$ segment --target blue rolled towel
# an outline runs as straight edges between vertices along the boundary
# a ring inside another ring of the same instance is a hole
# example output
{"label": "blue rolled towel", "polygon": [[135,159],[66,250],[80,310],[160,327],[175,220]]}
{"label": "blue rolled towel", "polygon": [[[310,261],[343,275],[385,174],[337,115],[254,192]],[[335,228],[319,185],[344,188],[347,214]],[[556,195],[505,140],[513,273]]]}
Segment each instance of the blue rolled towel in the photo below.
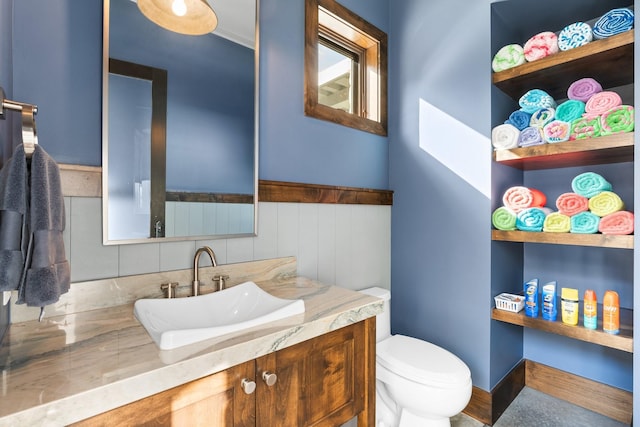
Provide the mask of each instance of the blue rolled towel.
{"label": "blue rolled towel", "polygon": [[516,110],[510,114],[509,118],[504,122],[510,124],[511,124],[521,131],[527,127],[528,127],[531,119],[531,114],[520,110]]}
{"label": "blue rolled towel", "polygon": [[586,172],[577,176],[572,180],[571,185],[573,192],[585,197],[590,198],[599,194],[603,191],[611,191],[612,187],[610,183],[600,175],[593,172]]}
{"label": "blue rolled towel", "polygon": [[545,211],[541,208],[531,207],[533,208],[528,208],[521,211],[517,214],[516,223],[516,228],[521,231],[540,232],[543,230],[544,221],[547,215]]}
{"label": "blue rolled towel", "polygon": [[570,231],[571,233],[582,234],[594,234],[598,232],[600,217],[588,211],[584,211],[570,217],[570,222],[571,226]]}
{"label": "blue rolled towel", "polygon": [[587,23],[581,22],[575,22],[563,28],[558,36],[558,45],[560,50],[564,51],[585,45],[593,40],[593,35],[591,27]]}
{"label": "blue rolled towel", "polygon": [[627,8],[617,8],[611,10],[598,19],[592,28],[593,36],[597,39],[602,39],[630,30],[634,27],[634,12]]}
{"label": "blue rolled towel", "polygon": [[541,109],[546,108],[556,108],[557,104],[555,100],[549,94],[544,91],[540,89],[532,89],[525,93],[519,100],[519,104],[522,111],[532,114]]}

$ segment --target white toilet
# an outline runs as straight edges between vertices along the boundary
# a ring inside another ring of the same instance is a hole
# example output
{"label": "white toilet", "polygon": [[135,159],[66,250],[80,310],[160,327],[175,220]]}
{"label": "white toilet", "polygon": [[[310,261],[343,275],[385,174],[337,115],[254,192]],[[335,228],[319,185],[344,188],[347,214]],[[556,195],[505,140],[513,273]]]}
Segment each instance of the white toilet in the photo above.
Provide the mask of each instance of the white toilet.
{"label": "white toilet", "polygon": [[390,334],[390,290],[375,287],[359,291],[380,298],[384,300],[384,312],[378,315],[376,321],[377,338],[376,355],[376,427],[450,427],[450,418],[463,410],[471,398],[472,384],[470,370],[463,361],[453,354],[431,343],[407,336]]}

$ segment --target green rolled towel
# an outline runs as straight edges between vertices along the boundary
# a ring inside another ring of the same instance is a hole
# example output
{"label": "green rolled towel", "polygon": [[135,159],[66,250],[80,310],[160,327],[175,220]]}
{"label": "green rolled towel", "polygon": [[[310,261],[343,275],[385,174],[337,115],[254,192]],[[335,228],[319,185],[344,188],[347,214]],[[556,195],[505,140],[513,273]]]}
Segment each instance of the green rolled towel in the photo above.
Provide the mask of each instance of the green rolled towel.
{"label": "green rolled towel", "polygon": [[581,117],[585,112],[585,103],[579,100],[572,100],[570,99],[558,105],[555,111],[555,119],[567,122],[572,122],[577,119]]}
{"label": "green rolled towel", "polygon": [[508,44],[510,45],[503,46],[495,55],[492,61],[492,68],[494,72],[499,72],[525,63],[524,48],[517,44]]}
{"label": "green rolled towel", "polygon": [[546,216],[543,226],[543,232],[567,233],[571,230],[571,221],[569,216],[562,214],[558,212],[553,212]]}
{"label": "green rolled towel", "polygon": [[516,214],[508,208],[501,206],[494,211],[492,215],[492,223],[496,229],[506,231],[516,230]]}
{"label": "green rolled towel", "polygon": [[570,140],[576,140],[589,138],[593,137],[597,137],[601,135],[600,116],[594,117],[582,117],[575,120],[571,123],[571,131]]}
{"label": "green rolled towel", "polygon": [[603,136],[612,134],[630,132],[634,130],[634,107],[627,105],[620,105],[610,109],[600,117],[601,133]]}
{"label": "green rolled towel", "polygon": [[589,211],[598,216],[603,217],[610,214],[624,209],[624,204],[620,197],[616,193],[609,191],[603,191],[589,199]]}

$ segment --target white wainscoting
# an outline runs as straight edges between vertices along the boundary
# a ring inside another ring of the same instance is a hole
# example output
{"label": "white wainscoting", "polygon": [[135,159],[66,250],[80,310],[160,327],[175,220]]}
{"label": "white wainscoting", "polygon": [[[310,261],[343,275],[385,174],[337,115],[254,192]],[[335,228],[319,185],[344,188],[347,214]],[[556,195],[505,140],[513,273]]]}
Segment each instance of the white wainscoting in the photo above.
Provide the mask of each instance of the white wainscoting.
{"label": "white wainscoting", "polygon": [[214,249],[219,263],[225,264],[289,256],[296,256],[298,265],[298,274],[311,278],[353,289],[359,289],[370,286],[390,287],[391,206],[369,205],[287,203],[260,202],[258,213],[258,233],[257,237],[108,246],[102,245],[101,198],[89,197],[65,197],[67,223],[64,237],[68,259],[71,263],[72,282],[191,268],[194,251],[202,245],[209,245]]}
{"label": "white wainscoting", "polygon": [[253,216],[254,209],[252,204],[228,203],[179,202],[178,202],[168,201],[165,205],[165,237],[184,236],[195,236],[221,234],[244,234],[252,232],[254,223]]}

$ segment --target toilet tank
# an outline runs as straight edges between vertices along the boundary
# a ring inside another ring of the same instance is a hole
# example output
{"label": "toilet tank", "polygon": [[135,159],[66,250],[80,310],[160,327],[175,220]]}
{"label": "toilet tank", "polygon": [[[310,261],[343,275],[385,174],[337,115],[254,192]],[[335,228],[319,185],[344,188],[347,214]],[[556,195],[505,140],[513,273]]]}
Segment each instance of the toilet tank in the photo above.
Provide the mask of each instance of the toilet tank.
{"label": "toilet tank", "polygon": [[390,329],[390,290],[378,287],[371,287],[359,291],[359,292],[383,299],[383,312],[376,316],[376,342],[379,342],[388,337],[391,336]]}

